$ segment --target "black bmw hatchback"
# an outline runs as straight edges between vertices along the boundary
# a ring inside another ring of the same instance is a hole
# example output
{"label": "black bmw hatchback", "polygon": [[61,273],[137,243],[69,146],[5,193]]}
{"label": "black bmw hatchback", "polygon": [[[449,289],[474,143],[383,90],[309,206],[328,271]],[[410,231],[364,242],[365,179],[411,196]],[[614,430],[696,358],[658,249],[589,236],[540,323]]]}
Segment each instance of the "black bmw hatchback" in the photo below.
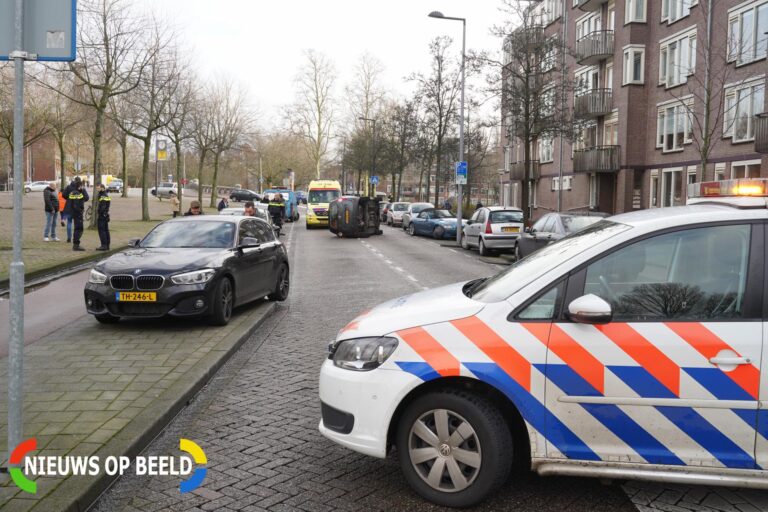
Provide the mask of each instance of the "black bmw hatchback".
{"label": "black bmw hatchback", "polygon": [[289,267],[286,251],[269,225],[261,219],[251,217],[189,216],[162,222],[142,239],[133,241],[131,248],[114,255],[99,263],[92,269],[84,291],[87,311],[101,323],[111,323],[123,318],[145,318],[166,316],[187,317],[208,317],[215,325],[225,325],[231,319],[233,307],[265,297],[278,301],[286,300],[289,290]]}

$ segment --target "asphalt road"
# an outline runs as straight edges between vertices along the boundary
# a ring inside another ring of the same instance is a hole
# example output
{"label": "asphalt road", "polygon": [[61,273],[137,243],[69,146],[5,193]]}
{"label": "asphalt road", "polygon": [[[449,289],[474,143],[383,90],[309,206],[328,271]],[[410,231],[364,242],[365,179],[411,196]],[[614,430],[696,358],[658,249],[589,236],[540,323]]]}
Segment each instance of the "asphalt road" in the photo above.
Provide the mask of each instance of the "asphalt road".
{"label": "asphalt road", "polygon": [[[327,344],[355,314],[387,299],[447,283],[494,274],[502,267],[480,261],[476,254],[443,247],[430,239],[410,238],[398,228],[385,228],[385,235],[364,240],[337,239],[324,230],[306,231],[303,222],[287,225],[285,241],[292,258],[292,294],[191,403],[147,449],[145,454],[178,454],[179,437],[195,440],[207,452],[208,470],[204,486],[191,493],[180,495],[178,477],[124,477],[94,506],[95,511],[204,510],[417,510],[439,510],[414,494],[403,479],[394,456],[382,461],[357,454],[322,438],[317,429],[320,413],[317,392],[318,370],[326,355]],[[503,490],[476,510],[627,512],[636,510],[619,485],[604,485],[595,479],[543,478],[524,472],[513,476]]]}

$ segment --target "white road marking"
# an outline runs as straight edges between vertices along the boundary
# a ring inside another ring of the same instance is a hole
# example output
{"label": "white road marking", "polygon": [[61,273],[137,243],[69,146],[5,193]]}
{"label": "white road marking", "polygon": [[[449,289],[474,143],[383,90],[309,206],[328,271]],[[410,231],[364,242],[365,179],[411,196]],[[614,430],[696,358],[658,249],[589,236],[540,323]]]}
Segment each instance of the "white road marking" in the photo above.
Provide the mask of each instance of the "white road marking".
{"label": "white road marking", "polygon": [[406,277],[410,280],[414,282],[418,282],[418,280],[414,277],[410,275],[406,275]]}
{"label": "white road marking", "polygon": [[392,267],[399,272],[404,272],[404,270],[400,267]]}

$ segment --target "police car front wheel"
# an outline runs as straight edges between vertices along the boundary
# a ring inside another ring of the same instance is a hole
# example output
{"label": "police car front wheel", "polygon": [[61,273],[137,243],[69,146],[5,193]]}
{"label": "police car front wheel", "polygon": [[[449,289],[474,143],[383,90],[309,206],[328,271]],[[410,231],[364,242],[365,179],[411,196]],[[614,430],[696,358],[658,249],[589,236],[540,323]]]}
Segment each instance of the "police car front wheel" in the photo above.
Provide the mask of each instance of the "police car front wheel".
{"label": "police car front wheel", "polygon": [[416,492],[426,499],[443,506],[458,507],[471,506],[481,501],[505,482],[511,470],[512,450],[512,437],[503,416],[495,406],[483,398],[468,392],[451,390],[430,393],[418,398],[405,409],[398,426],[397,445],[401,468],[407,481]]}

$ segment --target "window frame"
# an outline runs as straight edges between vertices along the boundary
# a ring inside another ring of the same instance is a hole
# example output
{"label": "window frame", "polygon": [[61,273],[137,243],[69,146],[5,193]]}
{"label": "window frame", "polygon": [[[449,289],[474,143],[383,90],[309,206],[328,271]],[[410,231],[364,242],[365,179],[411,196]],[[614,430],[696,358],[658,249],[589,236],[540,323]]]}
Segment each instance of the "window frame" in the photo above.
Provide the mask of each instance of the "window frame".
{"label": "window frame", "polygon": [[[645,82],[645,45],[632,44],[624,46],[623,51],[623,80],[622,85],[643,85]],[[640,60],[640,78],[634,77],[634,70],[635,56],[638,52],[641,55]],[[631,74],[632,75],[631,79],[627,76]],[[631,73],[628,71],[631,69]]]}
{"label": "window frame", "polygon": [[[665,38],[659,41],[659,85],[664,85],[667,90],[687,83],[688,77],[694,75],[696,70],[697,57],[697,27],[693,26]],[[681,66],[684,54],[687,58],[687,72],[683,73]],[[670,77],[676,76],[673,67],[677,67],[679,82],[671,82]],[[672,47],[678,57],[677,64],[673,64],[671,57]]]}
{"label": "window frame", "polygon": [[[663,154],[684,151],[685,146],[693,142],[693,96],[690,95],[683,98],[657,104],[657,119],[656,148],[661,149]],[[671,132],[673,144],[671,148],[667,148],[666,144],[669,135],[666,131],[668,126],[667,117],[669,109],[673,109],[674,123],[673,131]],[[683,142],[678,146],[677,142],[678,124],[681,114],[683,117]],[[678,112],[678,109],[683,109],[685,112]]]}
{"label": "window frame", "polygon": [[[725,86],[723,109],[723,133],[722,138],[726,139],[730,137],[732,144],[754,141],[755,135],[755,126],[754,119],[756,115],[763,112],[765,108],[765,92],[766,82],[764,77],[758,77],[745,80],[737,84],[729,84]],[[735,129],[738,118],[739,108],[740,104],[739,99],[739,92],[748,89],[750,90],[749,100],[748,100],[750,112],[746,117],[748,126],[746,137],[737,139],[735,135]],[[756,99],[762,103],[762,107],[757,108]],[[761,110],[756,113],[755,110]]]}
{"label": "window frame", "polygon": [[[728,10],[727,15],[727,62],[734,63],[738,66],[749,64],[764,59],[768,56],[768,37],[764,34],[765,30],[760,30],[758,11],[762,6],[768,9],[768,0],[758,0],[758,1],[742,3]],[[743,16],[748,12],[752,15],[751,28],[751,56],[743,60],[744,46],[742,42]],[[762,46],[762,53],[758,52]]]}
{"label": "window frame", "polygon": [[[625,5],[625,25],[632,23],[647,23],[647,0],[626,0]],[[635,18],[636,10],[636,6],[642,3],[642,17]]]}

